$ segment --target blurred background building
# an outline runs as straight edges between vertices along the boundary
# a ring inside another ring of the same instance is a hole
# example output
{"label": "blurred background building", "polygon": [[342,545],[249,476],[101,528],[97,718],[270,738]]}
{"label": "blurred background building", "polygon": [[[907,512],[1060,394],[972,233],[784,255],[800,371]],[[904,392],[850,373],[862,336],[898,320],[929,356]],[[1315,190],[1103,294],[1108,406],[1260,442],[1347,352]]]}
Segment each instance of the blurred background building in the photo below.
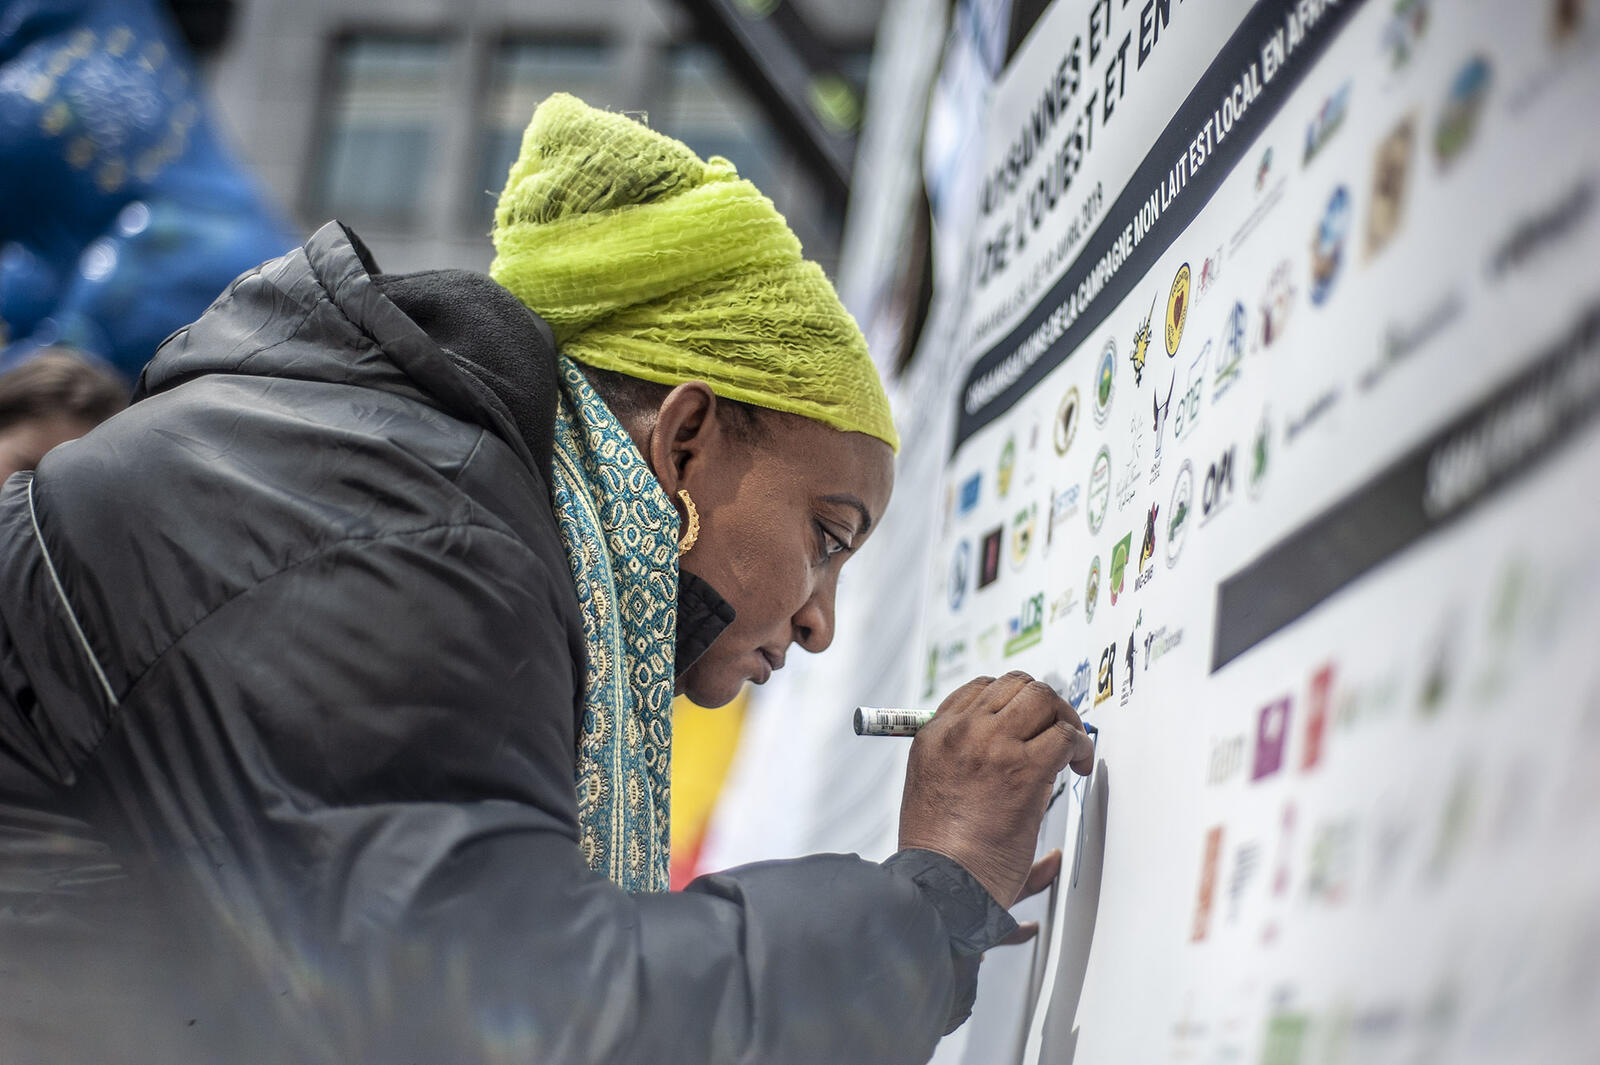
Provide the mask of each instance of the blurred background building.
{"label": "blurred background building", "polygon": [[495,200],[534,106],[553,90],[570,91],[597,105],[639,113],[655,128],[683,140],[702,155],[721,154],[772,196],[813,256],[832,274],[838,265],[846,189],[795,138],[793,124],[755,85],[727,33],[736,23],[799,17],[845,82],[807,86],[816,105],[848,142],[853,139],[882,0],[740,0],[723,4],[657,0],[320,0],[174,0],[175,9],[231,9],[232,30],[210,63],[208,79],[222,126],[303,234],[333,216],[357,229],[389,272],[448,266],[485,269],[492,253],[488,237]]}

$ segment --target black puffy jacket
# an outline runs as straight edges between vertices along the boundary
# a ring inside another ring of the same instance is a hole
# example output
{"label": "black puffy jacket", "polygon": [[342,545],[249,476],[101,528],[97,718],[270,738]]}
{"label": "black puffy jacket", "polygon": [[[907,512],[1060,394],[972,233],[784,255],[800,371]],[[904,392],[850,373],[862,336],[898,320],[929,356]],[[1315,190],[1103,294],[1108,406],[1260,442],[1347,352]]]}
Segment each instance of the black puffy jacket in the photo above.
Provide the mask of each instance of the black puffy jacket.
{"label": "black puffy jacket", "polygon": [[0,497],[0,971],[5,1060],[235,1060],[854,1063],[920,1062],[970,1003],[978,953],[1011,928],[1010,921],[957,865],[925,852],[905,852],[880,865],[837,854],[760,864],[702,878],[684,893],[629,896],[587,868],[575,843],[574,739],[583,650],[577,603],[546,487],[554,398],[554,351],[543,323],[486,278],[461,273],[387,285],[353,234],[331,223],[302,248],[239,279],[199,321],[171,337],[148,367],[130,409],[7,482]]}

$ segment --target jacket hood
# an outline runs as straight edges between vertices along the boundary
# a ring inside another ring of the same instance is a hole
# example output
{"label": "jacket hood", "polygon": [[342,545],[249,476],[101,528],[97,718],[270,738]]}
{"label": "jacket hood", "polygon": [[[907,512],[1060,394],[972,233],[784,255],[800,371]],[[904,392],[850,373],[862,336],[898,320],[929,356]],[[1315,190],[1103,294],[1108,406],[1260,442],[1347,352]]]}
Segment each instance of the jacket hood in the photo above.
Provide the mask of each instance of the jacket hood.
{"label": "jacket hood", "polygon": [[[525,463],[543,475],[548,465],[549,437],[527,441],[506,401],[473,374],[469,360],[441,344],[386,293],[377,263],[358,235],[335,220],[321,227],[306,244],[239,277],[197,321],[170,335],[144,370],[134,392],[135,401],[173,389],[201,376],[217,374],[276,377],[354,385],[407,396],[490,431],[505,441]],[[484,275],[461,275],[479,279],[490,291],[473,294],[496,302],[495,317],[517,337],[526,364],[553,375],[554,343],[547,325]]]}

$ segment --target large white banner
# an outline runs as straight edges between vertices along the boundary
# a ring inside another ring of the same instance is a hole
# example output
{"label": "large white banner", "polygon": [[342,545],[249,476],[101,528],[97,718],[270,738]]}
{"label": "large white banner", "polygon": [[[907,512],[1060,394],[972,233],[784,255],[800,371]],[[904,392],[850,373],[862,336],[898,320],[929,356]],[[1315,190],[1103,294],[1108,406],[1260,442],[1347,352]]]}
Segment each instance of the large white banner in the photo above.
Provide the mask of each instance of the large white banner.
{"label": "large white banner", "polygon": [[1593,546],[1600,531],[1600,283],[1595,280],[1600,65],[1593,13],[1574,3],[1062,2],[1046,13],[994,91],[962,335],[972,361],[950,396],[956,422],[914,696],[932,700],[971,675],[1021,668],[1054,681],[1099,730],[1097,778],[1048,826],[1040,847],[1064,846],[1077,876],[1057,889],[1048,936],[1025,979],[1016,960],[998,960],[1011,1000],[982,1002],[964,1061],[1203,1062],[1592,1061],[1600,999],[1600,571]]}

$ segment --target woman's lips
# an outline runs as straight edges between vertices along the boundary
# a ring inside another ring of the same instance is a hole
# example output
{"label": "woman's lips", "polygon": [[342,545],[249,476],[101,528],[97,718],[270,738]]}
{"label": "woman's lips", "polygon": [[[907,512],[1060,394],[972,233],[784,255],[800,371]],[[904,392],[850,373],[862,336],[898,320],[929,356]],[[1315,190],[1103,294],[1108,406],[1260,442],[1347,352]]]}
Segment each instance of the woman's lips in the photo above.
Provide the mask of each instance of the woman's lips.
{"label": "woman's lips", "polygon": [[763,684],[771,675],[775,671],[782,668],[784,664],[784,656],[782,652],[775,653],[765,648],[757,648],[757,655],[764,668],[759,677],[753,678],[756,684]]}

